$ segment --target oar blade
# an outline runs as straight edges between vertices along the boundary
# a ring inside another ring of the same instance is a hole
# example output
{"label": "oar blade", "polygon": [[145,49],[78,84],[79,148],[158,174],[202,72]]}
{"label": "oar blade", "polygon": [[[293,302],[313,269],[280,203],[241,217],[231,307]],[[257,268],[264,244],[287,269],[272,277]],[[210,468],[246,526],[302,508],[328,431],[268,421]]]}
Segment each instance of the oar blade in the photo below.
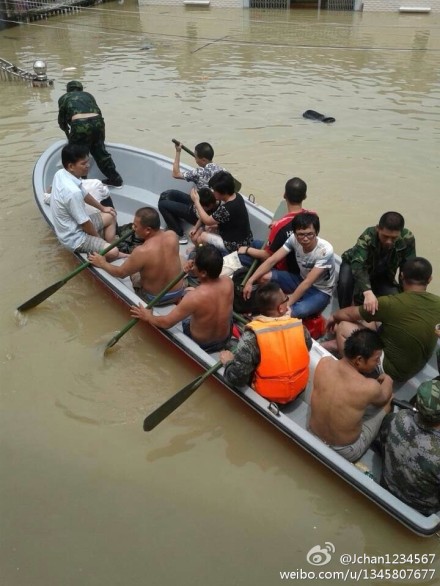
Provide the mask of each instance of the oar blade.
{"label": "oar blade", "polygon": [[62,279],[39,293],[24,303],[17,307],[18,311],[25,311],[34,307],[38,305],[44,301],[53,294],[65,284],[65,279]]}
{"label": "oar blade", "polygon": [[160,423],[173,412],[195,392],[203,382],[205,377],[201,375],[186,386],[170,398],[144,419],[143,427],[144,431],[151,431]]}

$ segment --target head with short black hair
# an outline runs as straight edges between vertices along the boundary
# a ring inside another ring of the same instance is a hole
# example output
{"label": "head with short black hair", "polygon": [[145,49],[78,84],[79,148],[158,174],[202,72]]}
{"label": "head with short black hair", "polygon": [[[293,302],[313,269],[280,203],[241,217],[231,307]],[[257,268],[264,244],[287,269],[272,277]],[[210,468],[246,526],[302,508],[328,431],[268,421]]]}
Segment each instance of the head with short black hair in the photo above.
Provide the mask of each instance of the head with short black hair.
{"label": "head with short black hair", "polygon": [[233,176],[229,172],[223,171],[219,171],[210,178],[209,183],[209,187],[214,191],[221,195],[233,195],[235,192],[235,185]]}
{"label": "head with short black hair", "polygon": [[255,297],[255,304],[258,310],[261,314],[265,315],[270,312],[277,308],[279,304],[279,300],[281,288],[280,288],[279,284],[273,281],[268,282],[259,286],[256,292]]}
{"label": "head with short black hair", "polygon": [[219,277],[223,267],[223,258],[221,252],[214,246],[210,244],[205,244],[198,247],[195,254],[194,263],[198,271],[204,271],[210,279],[215,279]]}
{"label": "head with short black hair", "polygon": [[314,213],[303,212],[295,216],[292,221],[292,227],[295,234],[299,230],[304,230],[312,226],[314,229],[317,236],[320,230],[320,221],[318,215]]}
{"label": "head with short black hair", "polygon": [[287,201],[292,204],[300,204],[306,199],[307,195],[307,185],[301,178],[295,177],[288,180],[285,185],[285,192],[284,196]]}
{"label": "head with short black hair", "polygon": [[135,217],[139,219],[139,222],[142,228],[150,228],[156,231],[160,229],[160,217],[156,209],[148,206],[140,208],[135,212]]}
{"label": "head with short black hair", "polygon": [[61,152],[61,160],[63,166],[66,170],[69,164],[76,164],[77,162],[86,158],[89,156],[89,150],[87,146],[79,144],[73,144],[67,143],[63,148]]}
{"label": "head with short black hair", "polygon": [[428,260],[422,257],[416,257],[406,261],[401,270],[403,279],[406,284],[415,285],[427,286],[431,280],[432,274],[432,265]]}
{"label": "head with short black hair", "polygon": [[212,213],[217,206],[217,201],[211,189],[207,187],[203,187],[198,190],[199,197],[200,199],[200,203],[204,209],[208,213]]}
{"label": "head with short black hair", "polygon": [[367,328],[363,328],[354,331],[346,340],[344,346],[344,356],[350,360],[353,360],[359,357],[363,358],[366,361],[372,357],[376,351],[383,350],[384,346],[382,340],[377,332]]}
{"label": "head with short black hair", "polygon": [[401,214],[397,212],[390,211],[383,214],[379,220],[378,227],[382,229],[393,231],[397,231],[401,232],[403,230],[405,223],[404,218]]}
{"label": "head with short black hair", "polygon": [[205,159],[209,162],[213,160],[214,156],[214,152],[213,148],[209,143],[205,142],[201,142],[195,146],[195,154],[198,159]]}

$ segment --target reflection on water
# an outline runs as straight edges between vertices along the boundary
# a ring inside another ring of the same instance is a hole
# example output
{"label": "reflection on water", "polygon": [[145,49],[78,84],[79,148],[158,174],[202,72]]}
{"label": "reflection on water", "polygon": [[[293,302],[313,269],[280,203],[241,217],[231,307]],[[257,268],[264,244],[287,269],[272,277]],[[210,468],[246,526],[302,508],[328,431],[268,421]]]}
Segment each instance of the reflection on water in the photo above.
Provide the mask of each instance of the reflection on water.
{"label": "reflection on water", "polygon": [[[2,113],[0,120],[0,155],[3,163],[0,194],[1,318],[0,350],[3,443],[0,452],[9,472],[0,479],[3,527],[6,537],[1,560],[3,580],[9,586],[60,584],[210,584],[279,584],[279,570],[309,569],[304,557],[312,546],[331,540],[339,553],[434,552],[439,544],[414,537],[285,438],[218,385],[208,382],[152,433],[143,433],[143,418],[200,372],[159,336],[138,325],[104,358],[102,345],[128,321],[128,312],[82,273],[37,308],[17,318],[15,307],[74,269],[70,255],[58,247],[32,200],[30,180],[35,159],[48,144],[63,137],[57,125],[57,101],[70,78],[79,78],[96,97],[106,119],[108,139],[173,155],[172,136],[192,146],[204,139],[213,143],[217,160],[229,168],[266,208],[276,209],[286,180],[296,174],[308,182],[308,205],[320,213],[323,233],[339,253],[349,247],[366,226],[375,224],[383,211],[398,209],[416,235],[418,253],[432,259],[435,272],[431,290],[440,294],[440,262],[434,253],[437,236],[440,125],[438,56],[440,16],[292,11],[236,10],[197,10],[165,6],[145,7],[131,1],[88,7],[75,16],[65,15],[0,32],[0,56],[29,70],[36,56],[47,60],[54,88],[30,88],[22,84],[0,82]],[[301,114],[309,108],[337,118],[330,126],[304,119]]]}

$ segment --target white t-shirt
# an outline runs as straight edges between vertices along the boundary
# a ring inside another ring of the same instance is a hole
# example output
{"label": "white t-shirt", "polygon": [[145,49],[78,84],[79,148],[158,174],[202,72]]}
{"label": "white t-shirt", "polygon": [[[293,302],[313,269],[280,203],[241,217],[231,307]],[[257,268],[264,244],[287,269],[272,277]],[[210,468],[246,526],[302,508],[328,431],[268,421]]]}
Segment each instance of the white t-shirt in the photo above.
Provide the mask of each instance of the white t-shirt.
{"label": "white t-shirt", "polygon": [[60,169],[55,175],[53,180],[50,201],[53,222],[56,235],[62,245],[69,249],[74,250],[80,246],[86,238],[86,234],[80,226],[90,219],[85,206],[84,197],[88,194],[82,185],[82,181],[64,169]]}
{"label": "white t-shirt", "polygon": [[335,259],[332,245],[328,242],[318,237],[316,246],[311,252],[305,253],[301,245],[296,239],[293,233],[286,241],[282,247],[290,253],[294,251],[300,271],[301,276],[304,280],[313,268],[326,269],[320,278],[313,283],[313,286],[330,296],[332,295],[335,282]]}

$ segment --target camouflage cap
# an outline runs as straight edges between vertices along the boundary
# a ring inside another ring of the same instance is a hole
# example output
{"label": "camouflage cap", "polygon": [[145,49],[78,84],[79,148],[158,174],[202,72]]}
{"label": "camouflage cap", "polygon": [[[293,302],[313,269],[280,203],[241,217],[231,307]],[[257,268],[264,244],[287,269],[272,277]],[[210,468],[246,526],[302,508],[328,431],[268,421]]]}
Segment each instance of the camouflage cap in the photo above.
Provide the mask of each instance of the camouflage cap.
{"label": "camouflage cap", "polygon": [[73,80],[69,82],[68,82],[66,86],[67,93],[74,90],[78,90],[81,91],[83,90],[83,86],[81,82],[79,81]]}
{"label": "camouflage cap", "polygon": [[440,423],[440,380],[436,379],[423,382],[419,386],[417,390],[417,398],[416,405],[419,412],[425,420],[433,424]]}

